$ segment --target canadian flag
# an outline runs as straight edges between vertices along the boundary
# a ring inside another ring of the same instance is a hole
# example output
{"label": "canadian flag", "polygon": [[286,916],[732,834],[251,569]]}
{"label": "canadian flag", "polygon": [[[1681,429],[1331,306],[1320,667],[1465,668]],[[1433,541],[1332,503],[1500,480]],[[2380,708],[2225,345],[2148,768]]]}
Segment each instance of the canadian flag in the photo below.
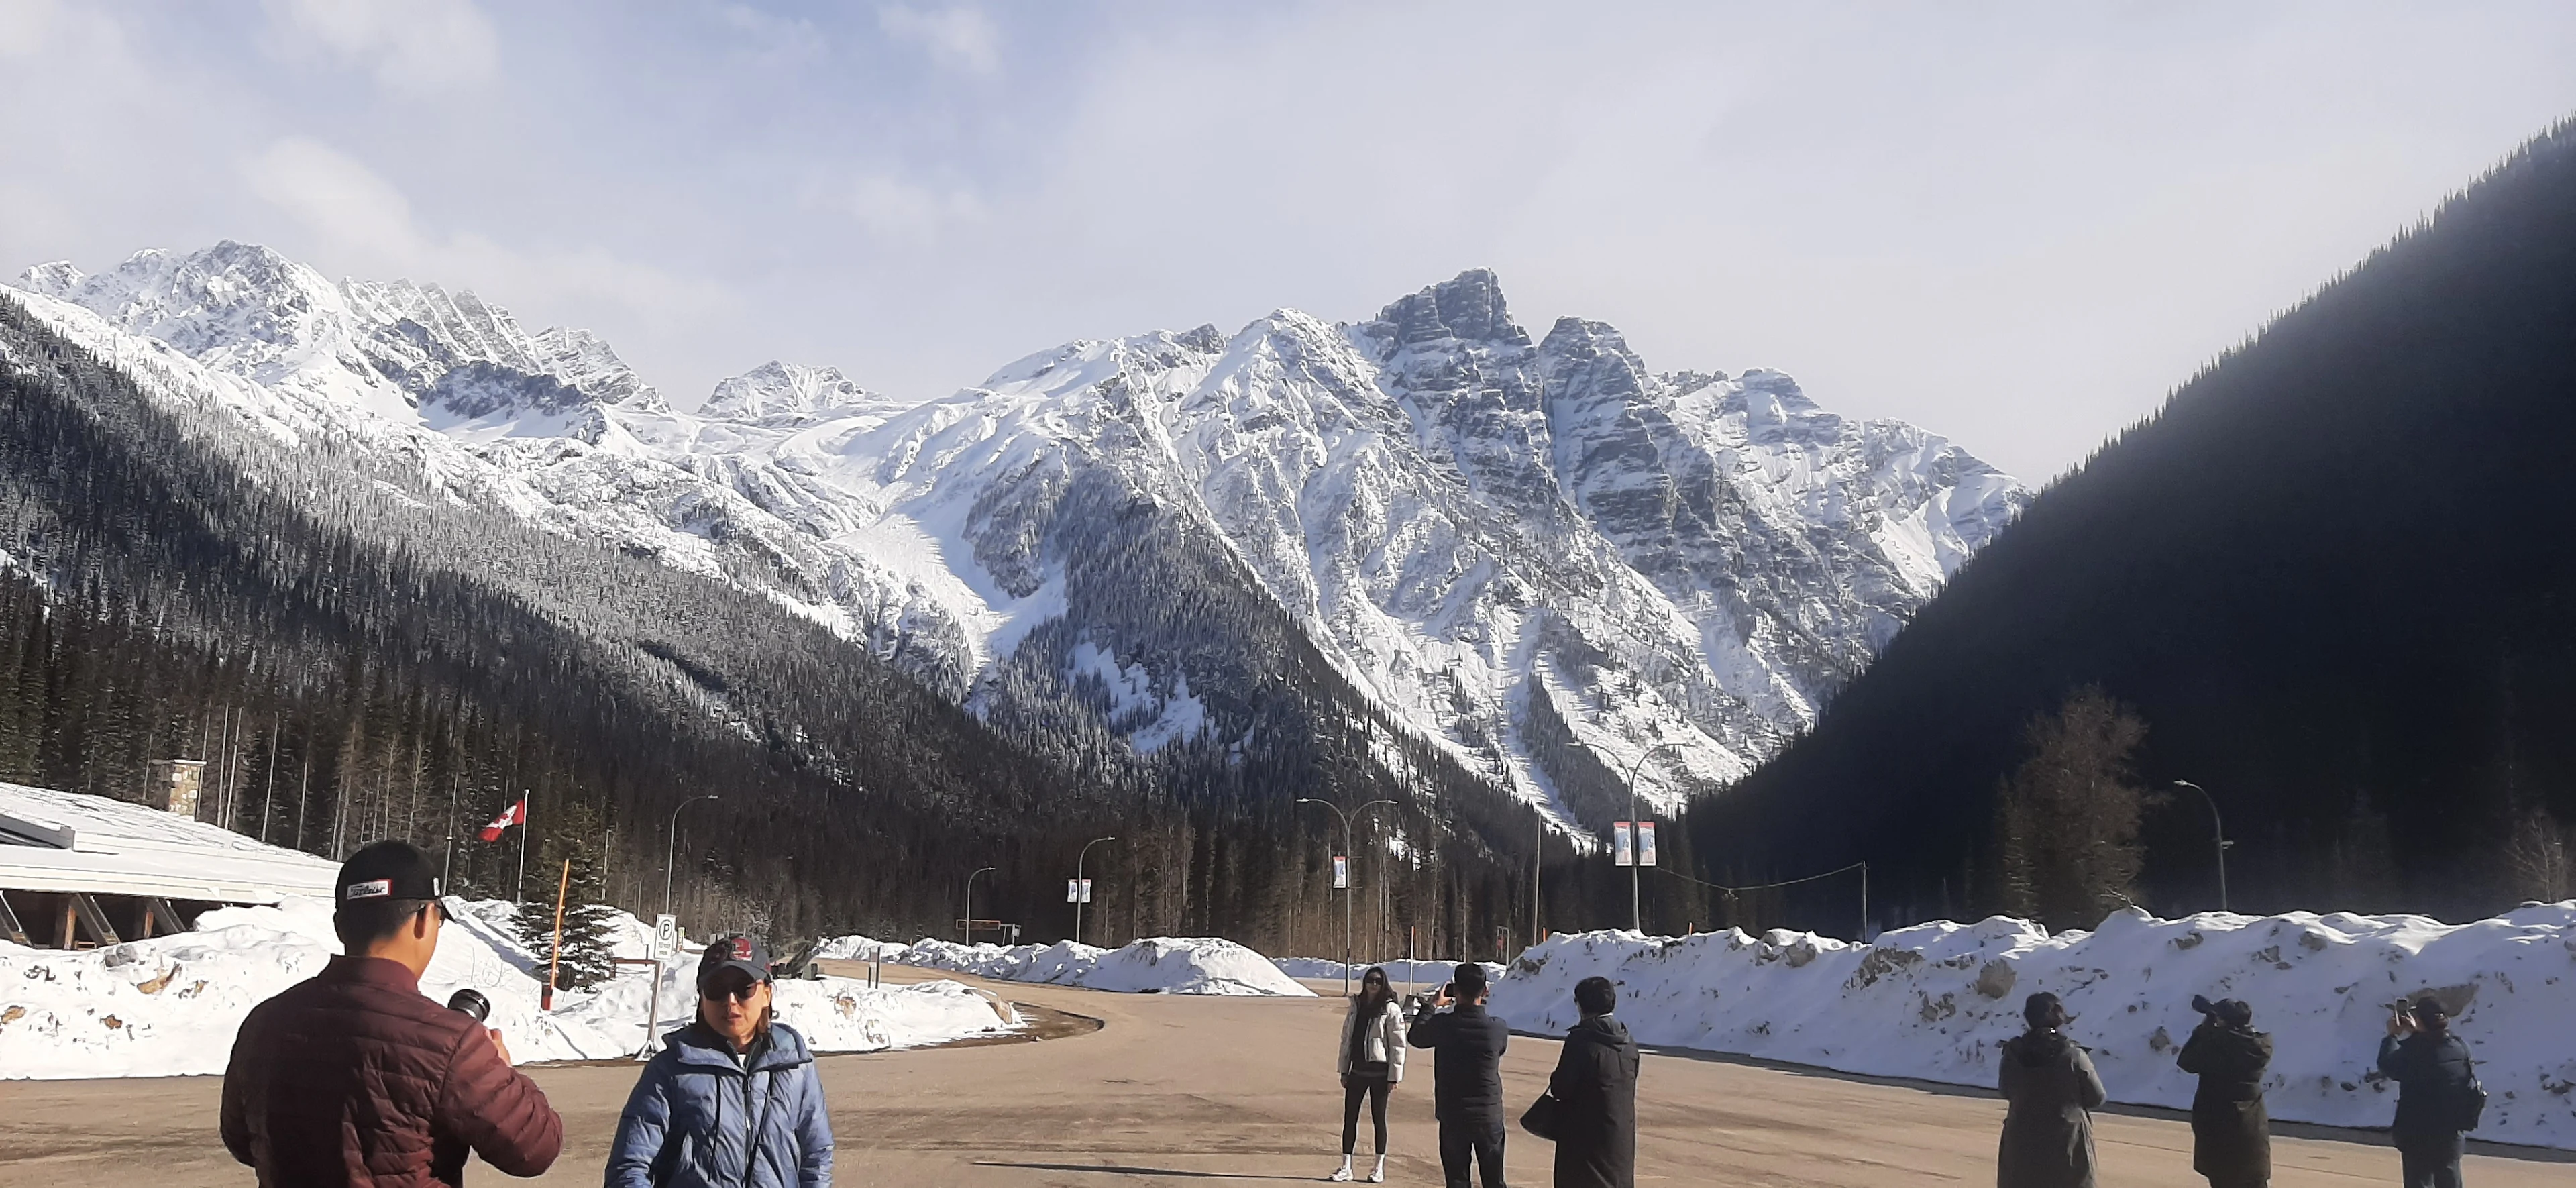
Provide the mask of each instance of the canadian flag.
{"label": "canadian flag", "polygon": [[499,840],[504,830],[513,825],[524,825],[527,820],[527,797],[523,796],[495,819],[482,828],[479,835],[482,841],[491,842]]}

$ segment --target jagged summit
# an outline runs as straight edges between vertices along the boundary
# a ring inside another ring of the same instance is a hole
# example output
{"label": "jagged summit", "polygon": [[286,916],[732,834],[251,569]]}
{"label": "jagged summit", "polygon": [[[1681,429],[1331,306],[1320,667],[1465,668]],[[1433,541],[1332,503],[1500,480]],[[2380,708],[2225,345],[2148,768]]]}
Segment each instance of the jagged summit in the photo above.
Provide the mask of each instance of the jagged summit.
{"label": "jagged summit", "polygon": [[757,420],[785,417],[809,417],[836,410],[863,407],[880,399],[848,379],[836,368],[788,364],[773,360],[748,372],[719,382],[699,413],[714,418]]}

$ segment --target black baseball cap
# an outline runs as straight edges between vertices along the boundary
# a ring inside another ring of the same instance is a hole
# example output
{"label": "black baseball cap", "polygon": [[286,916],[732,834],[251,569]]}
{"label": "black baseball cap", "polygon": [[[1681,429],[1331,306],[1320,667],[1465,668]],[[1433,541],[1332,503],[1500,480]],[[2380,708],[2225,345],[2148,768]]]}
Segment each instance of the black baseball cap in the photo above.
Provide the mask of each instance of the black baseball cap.
{"label": "black baseball cap", "polygon": [[1471,997],[1485,989],[1487,984],[1486,972],[1480,964],[1470,961],[1461,961],[1454,966],[1452,982],[1462,997]]}
{"label": "black baseball cap", "polygon": [[737,969],[749,974],[755,982],[771,980],[770,953],[760,941],[748,935],[736,934],[716,939],[703,953],[697,977],[698,987],[703,994],[715,976],[725,969]]}
{"label": "black baseball cap", "polygon": [[344,863],[335,881],[335,909],[371,899],[436,900],[443,892],[437,872],[425,851],[407,842],[386,839],[361,848]]}

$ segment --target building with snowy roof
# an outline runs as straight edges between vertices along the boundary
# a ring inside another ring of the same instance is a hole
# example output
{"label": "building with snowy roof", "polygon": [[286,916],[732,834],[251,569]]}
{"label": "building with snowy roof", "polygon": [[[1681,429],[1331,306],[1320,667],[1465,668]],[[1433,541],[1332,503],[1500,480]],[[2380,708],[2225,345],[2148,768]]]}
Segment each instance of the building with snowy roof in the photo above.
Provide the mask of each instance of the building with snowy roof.
{"label": "building with snowy roof", "polygon": [[291,895],[329,899],[338,863],[295,850],[269,845],[194,818],[193,778],[169,781],[192,790],[160,807],[83,794],[0,782],[0,939],[42,947],[78,948],[186,930],[199,912],[224,904],[273,904]]}

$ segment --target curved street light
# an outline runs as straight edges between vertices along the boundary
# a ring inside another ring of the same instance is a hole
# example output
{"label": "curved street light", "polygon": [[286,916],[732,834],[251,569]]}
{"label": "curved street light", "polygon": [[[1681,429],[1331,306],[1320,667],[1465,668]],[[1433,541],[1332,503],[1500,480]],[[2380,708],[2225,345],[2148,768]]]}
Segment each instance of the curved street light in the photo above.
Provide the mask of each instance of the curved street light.
{"label": "curved street light", "polygon": [[996,868],[988,865],[971,872],[967,878],[964,890],[964,906],[962,912],[961,943],[971,945],[971,931],[973,920],[971,912],[971,899],[973,882],[976,877],[985,873],[993,872]]}
{"label": "curved street light", "polygon": [[[1381,799],[1368,802],[1347,813],[1337,806],[1325,800],[1301,797],[1292,802],[1298,804],[1316,804],[1335,812],[1343,827],[1345,861],[1354,864],[1352,883],[1356,882],[1355,855],[1352,851],[1352,820],[1354,816],[1364,817],[1369,810],[1379,806],[1401,807],[1393,800]],[[1347,885],[1344,889],[1345,921],[1345,943],[1342,962],[1345,999],[1350,996],[1350,966],[1352,953],[1351,930],[1351,893],[1356,887]]]}
{"label": "curved street light", "polygon": [[1640,843],[1642,839],[1638,827],[1636,775],[1646,761],[1659,751],[1670,750],[1680,753],[1679,744],[1662,742],[1650,746],[1627,765],[1624,781],[1629,792],[1629,810],[1628,817],[1631,829],[1632,930],[1642,933],[1641,891],[1641,869],[1636,860],[1642,857]]}
{"label": "curved street light", "polygon": [[681,812],[691,805],[700,801],[721,799],[718,795],[710,793],[697,796],[683,802],[675,808],[671,817],[666,847],[666,884],[663,914],[672,915],[673,872],[675,859],[677,822]]}
{"label": "curved street light", "polygon": [[2202,787],[2189,781],[2173,780],[2171,786],[2190,789],[2199,794],[2209,809],[2213,822],[2213,838],[2217,861],[2217,877],[2221,911],[2230,911],[2225,861],[2227,849],[2234,844],[2225,838],[2222,819],[2213,797]]}
{"label": "curved street light", "polygon": [[1106,842],[1112,842],[1120,840],[1113,836],[1092,839],[1086,843],[1078,853],[1077,861],[1076,888],[1073,940],[1076,945],[1080,945],[1081,925],[1084,903],[1084,898],[1080,893],[1083,880],[1083,864],[1089,850],[1092,846]]}

